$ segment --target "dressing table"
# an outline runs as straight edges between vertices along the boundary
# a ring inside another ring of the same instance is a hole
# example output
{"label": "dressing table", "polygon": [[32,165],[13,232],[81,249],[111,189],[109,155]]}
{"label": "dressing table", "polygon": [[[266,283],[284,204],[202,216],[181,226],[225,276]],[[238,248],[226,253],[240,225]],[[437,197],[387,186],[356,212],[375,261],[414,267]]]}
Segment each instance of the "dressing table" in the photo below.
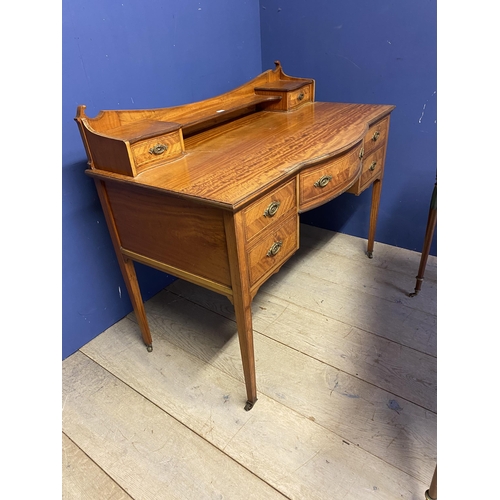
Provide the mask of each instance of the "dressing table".
{"label": "dressing table", "polygon": [[139,262],[227,296],[234,306],[246,389],[246,410],[251,409],[257,399],[251,307],[252,300],[262,284],[299,249],[299,215],[346,192],[357,195],[372,186],[372,199],[367,254],[372,257],[392,105],[315,102],[315,80],[288,76],[277,61],[275,67],[232,91],[200,102],[159,109],[101,111],[94,119],[85,115],[85,105],[78,106],[76,118],[88,159],[89,169],[85,170],[94,180],[118,260],[145,344],[152,351],[152,339],[133,263]]}

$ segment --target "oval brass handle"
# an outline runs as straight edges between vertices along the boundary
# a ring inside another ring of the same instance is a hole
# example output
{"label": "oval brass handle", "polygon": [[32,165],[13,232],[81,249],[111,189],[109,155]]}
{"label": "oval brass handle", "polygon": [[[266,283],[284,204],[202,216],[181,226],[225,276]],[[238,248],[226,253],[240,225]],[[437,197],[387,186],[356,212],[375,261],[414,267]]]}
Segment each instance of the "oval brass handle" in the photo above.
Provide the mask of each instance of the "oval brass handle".
{"label": "oval brass handle", "polygon": [[364,148],[363,146],[360,150],[358,157],[359,155],[359,159],[362,159],[364,155]]}
{"label": "oval brass handle", "polygon": [[380,135],[380,133],[381,132],[377,131],[373,134],[372,139],[372,141],[376,142]]}
{"label": "oval brass handle", "polygon": [[280,206],[280,202],[278,201],[272,201],[266,209],[263,214],[266,217],[273,217],[277,212]]}
{"label": "oval brass handle", "polygon": [[168,145],[160,144],[158,144],[148,150],[150,154],[159,155],[163,153],[168,150]]}
{"label": "oval brass handle", "polygon": [[305,96],[303,92],[300,92],[297,97],[298,102],[299,101],[303,100]]}
{"label": "oval brass handle", "polygon": [[282,246],[283,242],[281,241],[277,241],[276,243],[275,241],[268,251],[267,254],[268,257],[275,256],[280,250]]}
{"label": "oval brass handle", "polygon": [[374,171],[375,168],[377,163],[376,161],[373,161],[370,166],[369,169],[370,171]]}
{"label": "oval brass handle", "polygon": [[326,175],[324,175],[314,183],[315,188],[316,187],[323,188],[329,183],[332,178],[332,176]]}

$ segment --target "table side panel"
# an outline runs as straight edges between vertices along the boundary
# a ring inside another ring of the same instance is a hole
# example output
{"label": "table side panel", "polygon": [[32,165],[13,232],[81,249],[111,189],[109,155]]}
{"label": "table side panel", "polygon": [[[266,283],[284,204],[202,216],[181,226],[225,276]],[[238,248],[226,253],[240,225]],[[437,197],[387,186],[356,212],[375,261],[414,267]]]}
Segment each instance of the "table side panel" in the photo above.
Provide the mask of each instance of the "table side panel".
{"label": "table side panel", "polygon": [[197,204],[156,191],[114,182],[106,182],[106,190],[122,248],[161,263],[227,286],[231,284],[223,216],[222,210]]}

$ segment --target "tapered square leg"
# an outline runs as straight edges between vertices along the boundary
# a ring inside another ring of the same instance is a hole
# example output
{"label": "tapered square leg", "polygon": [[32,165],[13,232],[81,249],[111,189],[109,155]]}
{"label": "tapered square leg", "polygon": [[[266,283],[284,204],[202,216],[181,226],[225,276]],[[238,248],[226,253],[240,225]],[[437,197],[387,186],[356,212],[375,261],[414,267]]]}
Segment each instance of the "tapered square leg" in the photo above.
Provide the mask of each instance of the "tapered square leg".
{"label": "tapered square leg", "polygon": [[382,179],[378,179],[373,182],[372,189],[372,198],[370,216],[370,221],[368,238],[367,251],[367,255],[369,258],[373,258],[373,253],[377,220],[381,196],[382,183]]}
{"label": "tapered square leg", "polygon": [[105,186],[100,180],[95,180],[96,187],[101,203],[106,221],[120,268],[141,332],[143,340],[146,345],[149,352],[152,352],[152,339],[145,311],[144,305],[137,278],[133,261],[123,256],[120,250],[121,247],[118,232],[111,214],[111,209],[106,191]]}

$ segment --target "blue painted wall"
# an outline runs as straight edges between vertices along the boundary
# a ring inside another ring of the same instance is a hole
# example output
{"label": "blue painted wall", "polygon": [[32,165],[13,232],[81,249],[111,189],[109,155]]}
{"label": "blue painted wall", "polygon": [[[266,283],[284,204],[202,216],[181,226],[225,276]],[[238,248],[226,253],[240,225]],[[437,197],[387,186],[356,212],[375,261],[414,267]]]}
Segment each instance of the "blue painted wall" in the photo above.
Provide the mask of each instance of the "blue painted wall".
{"label": "blue painted wall", "polygon": [[[271,67],[274,60],[280,59],[286,73],[296,76],[310,77],[316,79],[316,101],[330,101],[395,104],[396,108],[391,117],[390,135],[376,238],[377,241],[421,252],[431,195],[436,177],[437,134],[436,31],[437,20],[436,0],[403,1],[399,0],[309,0],[305,3],[298,0],[261,0],[261,27],[263,68]],[[330,203],[301,216],[302,222],[361,237],[367,237],[371,194],[370,189],[358,197],[346,193]],[[437,255],[437,229],[430,254]]]}
{"label": "blue painted wall", "polygon": [[[74,118],[78,104],[86,104],[88,116],[94,116],[102,109],[134,109],[171,106],[202,99],[222,93],[243,83],[261,72],[260,22],[258,1],[142,0],[122,0],[115,2],[96,0],[65,0],[62,5],[63,35],[62,174],[63,284],[62,353],[63,359],[133,310],[117,263],[92,179],[85,176],[86,156]],[[151,297],[169,283],[173,278],[145,266],[137,265],[137,272],[144,299]]]}
{"label": "blue painted wall", "polygon": [[[122,0],[118,2],[65,0],[62,5],[63,27],[62,175],[63,281],[62,353],[65,358],[130,312],[132,308],[119,269],[92,180],[85,175],[86,157],[74,118],[77,105],[86,103],[88,116],[94,116],[101,109],[133,109],[171,106],[207,98],[234,88],[274,65],[279,58],[288,74],[314,78],[317,83],[316,100],[396,104],[397,108],[393,114],[379,221],[376,240],[420,251],[427,217],[428,206],[436,172],[436,1],[403,2],[395,0],[310,0],[305,4],[296,0],[207,1],[141,0]],[[344,195],[324,206],[301,216],[304,222],[362,237],[367,236],[370,198],[370,191],[358,197]],[[167,285],[174,278],[137,264],[140,287],[146,300]]]}

